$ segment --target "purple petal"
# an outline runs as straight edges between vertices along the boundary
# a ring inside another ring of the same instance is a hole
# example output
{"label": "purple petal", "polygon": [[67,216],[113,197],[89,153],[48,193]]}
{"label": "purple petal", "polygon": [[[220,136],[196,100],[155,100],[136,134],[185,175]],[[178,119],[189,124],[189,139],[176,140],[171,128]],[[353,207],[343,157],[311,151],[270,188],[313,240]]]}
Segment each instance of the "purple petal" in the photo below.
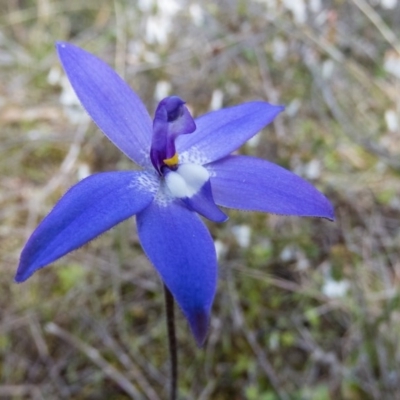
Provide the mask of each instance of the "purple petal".
{"label": "purple petal", "polygon": [[58,55],[71,84],[83,106],[96,124],[115,145],[130,158],[141,166],[149,166],[149,155],[152,132],[152,122],[144,105],[140,99],[120,77],[103,61],[91,54],[69,43],[58,42],[57,47]]}
{"label": "purple petal", "polygon": [[135,172],[111,172],[95,174],[83,180],[74,186],[63,196],[50,213],[40,224],[31,236],[24,248],[21,255],[20,264],[15,278],[16,282],[22,282],[29,278],[35,271],[53,262],[67,253],[80,247],[125,219],[142,210],[151,203],[157,188],[158,181],[153,174],[142,172]]}
{"label": "purple petal", "polygon": [[187,208],[198,213],[208,219],[215,222],[224,222],[228,220],[228,216],[222,211],[218,207],[215,203],[213,197],[211,187],[210,180],[207,180],[197,193],[190,197],[185,197],[181,199]]}
{"label": "purple petal", "polygon": [[[176,155],[175,144],[175,139],[180,135],[192,133],[197,128],[190,113],[184,105],[186,103],[176,96],[171,96],[162,100],[157,107],[153,124],[153,133],[150,157],[153,165],[157,171],[161,174],[161,170],[162,166],[166,166],[165,162],[171,162]],[[170,163],[168,166],[172,166]]]}
{"label": "purple petal", "polygon": [[300,216],[321,217],[333,220],[334,216],[333,207],[326,197],[309,183],[291,172],[275,164],[257,158],[242,156],[229,156],[222,160],[213,163],[207,166],[211,176],[211,183],[214,199],[217,205],[238,209],[260,211],[279,214]]}
{"label": "purple petal", "polygon": [[165,182],[166,186],[173,197],[181,200],[189,210],[194,211],[211,220],[217,222],[225,222],[228,218],[217,206],[214,201],[211,188],[208,170],[201,165],[191,164],[182,164],[174,171],[169,171],[165,176]]}
{"label": "purple petal", "polygon": [[211,162],[222,158],[228,155],[237,149],[273,120],[284,108],[283,106],[277,106],[264,102],[259,101],[246,103],[240,105],[211,112],[200,117],[195,120],[197,128],[193,134],[179,137],[176,143],[177,151],[181,155],[184,162],[196,162],[196,160],[203,164]]}
{"label": "purple petal", "polygon": [[193,334],[200,347],[204,342],[208,327],[209,316],[215,293],[217,278],[217,265],[214,245],[211,237],[207,229],[197,215],[186,208],[174,202],[170,202],[167,206],[154,201],[150,206],[137,215],[138,233],[143,249],[161,276],[162,280],[171,292],[181,308],[189,323]]}

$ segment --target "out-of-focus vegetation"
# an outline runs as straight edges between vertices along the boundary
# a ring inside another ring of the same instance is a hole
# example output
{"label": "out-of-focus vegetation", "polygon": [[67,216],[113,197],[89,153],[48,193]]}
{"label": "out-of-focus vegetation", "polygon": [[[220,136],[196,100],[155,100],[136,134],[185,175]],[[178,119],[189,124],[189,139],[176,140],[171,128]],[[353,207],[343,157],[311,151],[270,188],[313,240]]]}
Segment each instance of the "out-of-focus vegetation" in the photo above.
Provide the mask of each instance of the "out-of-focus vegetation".
{"label": "out-of-focus vegetation", "polygon": [[400,399],[400,290],[400,3],[396,0],[226,0],[214,1],[166,0],[114,1],[84,0],[0,0],[0,263],[0,399],[165,399],[168,379],[168,358],[161,283],[141,250],[132,218],[88,245],[41,271],[24,284],[12,283],[20,252],[25,240],[62,194],[83,176],[98,171],[135,168],[95,127],[80,108],[55,57],[54,40],[68,40],[98,55],[112,66],[130,83],[153,113],[157,100],[174,93],[185,99],[195,115],[257,98],[287,105],[286,112],[240,151],[267,159],[287,167],[314,183],[335,204],[337,222],[231,211],[227,224],[209,224],[219,253],[220,280],[206,348],[198,350],[182,316],[178,315],[178,338],[180,346],[180,398],[224,400],[323,399]]}

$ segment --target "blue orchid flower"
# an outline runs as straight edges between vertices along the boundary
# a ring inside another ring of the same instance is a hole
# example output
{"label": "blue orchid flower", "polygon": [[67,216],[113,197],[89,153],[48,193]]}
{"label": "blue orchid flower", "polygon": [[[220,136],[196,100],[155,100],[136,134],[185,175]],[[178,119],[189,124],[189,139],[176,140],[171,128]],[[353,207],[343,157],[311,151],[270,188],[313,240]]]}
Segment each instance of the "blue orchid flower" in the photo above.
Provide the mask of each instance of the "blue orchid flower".
{"label": "blue orchid flower", "polygon": [[202,345],[205,339],[217,282],[217,259],[212,237],[198,214],[212,221],[223,222],[228,218],[219,206],[230,208],[299,216],[334,218],[332,206],[326,198],[308,182],[275,164],[257,158],[231,154],[275,118],[284,108],[261,101],[251,102],[209,113],[194,120],[182,100],[174,96],[166,98],[159,103],[152,121],[141,100],[111,68],[95,56],[71,44],[58,42],[57,51],[65,71],[80,101],[93,120],[109,139],[133,161],[142,167],[142,171],[125,171],[97,173],[79,182],[65,194],[35,230],[23,249],[16,277],[16,282],[23,282],[36,271],[83,245],[127,218],[136,215],[139,238],[145,252],[184,313],[198,345]]}

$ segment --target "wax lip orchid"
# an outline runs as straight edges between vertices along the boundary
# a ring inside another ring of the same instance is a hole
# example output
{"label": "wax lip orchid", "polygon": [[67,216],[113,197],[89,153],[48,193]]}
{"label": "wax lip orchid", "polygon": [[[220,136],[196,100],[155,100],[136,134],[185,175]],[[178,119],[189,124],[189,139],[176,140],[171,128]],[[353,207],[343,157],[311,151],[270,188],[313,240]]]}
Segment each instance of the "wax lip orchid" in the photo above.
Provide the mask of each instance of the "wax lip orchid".
{"label": "wax lip orchid", "polygon": [[112,142],[133,161],[144,169],[140,171],[126,171],[97,173],[84,179],[71,188],[59,201],[33,233],[23,249],[16,277],[16,282],[23,282],[36,271],[83,245],[127,218],[136,215],[139,238],[144,251],[179,305],[188,321],[197,343],[201,346],[205,339],[217,281],[217,260],[213,241],[199,214],[212,221],[223,222],[228,218],[219,206],[230,208],[299,216],[334,218],[332,206],[326,198],[308,182],[279,166],[257,158],[230,154],[271,122],[284,108],[261,101],[251,102],[208,113],[194,120],[182,100],[174,96],[166,98],[159,103],[153,122],[140,99],[110,67],[93,55],[69,43],[57,43],[57,51],[64,69],[81,103],[97,125]]}

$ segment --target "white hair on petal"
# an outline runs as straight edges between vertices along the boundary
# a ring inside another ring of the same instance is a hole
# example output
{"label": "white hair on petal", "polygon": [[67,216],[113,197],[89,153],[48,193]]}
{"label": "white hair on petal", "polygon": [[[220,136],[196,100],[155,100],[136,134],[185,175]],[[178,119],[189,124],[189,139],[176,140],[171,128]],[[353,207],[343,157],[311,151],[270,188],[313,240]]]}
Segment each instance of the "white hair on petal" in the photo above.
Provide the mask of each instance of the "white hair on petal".
{"label": "white hair on petal", "polygon": [[190,148],[190,149],[179,154],[179,159],[180,163],[185,164],[193,164],[202,165],[206,164],[210,161],[203,151],[199,150],[196,146],[194,146]]}
{"label": "white hair on petal", "polygon": [[159,179],[155,171],[141,171],[137,179],[131,182],[130,187],[133,187],[146,190],[153,194],[156,194],[159,189],[160,183]]}
{"label": "white hair on petal", "polygon": [[160,183],[159,189],[154,199],[154,201],[157,205],[162,207],[166,207],[172,202],[176,199],[175,198],[170,191],[167,186],[164,179],[162,179]]}

